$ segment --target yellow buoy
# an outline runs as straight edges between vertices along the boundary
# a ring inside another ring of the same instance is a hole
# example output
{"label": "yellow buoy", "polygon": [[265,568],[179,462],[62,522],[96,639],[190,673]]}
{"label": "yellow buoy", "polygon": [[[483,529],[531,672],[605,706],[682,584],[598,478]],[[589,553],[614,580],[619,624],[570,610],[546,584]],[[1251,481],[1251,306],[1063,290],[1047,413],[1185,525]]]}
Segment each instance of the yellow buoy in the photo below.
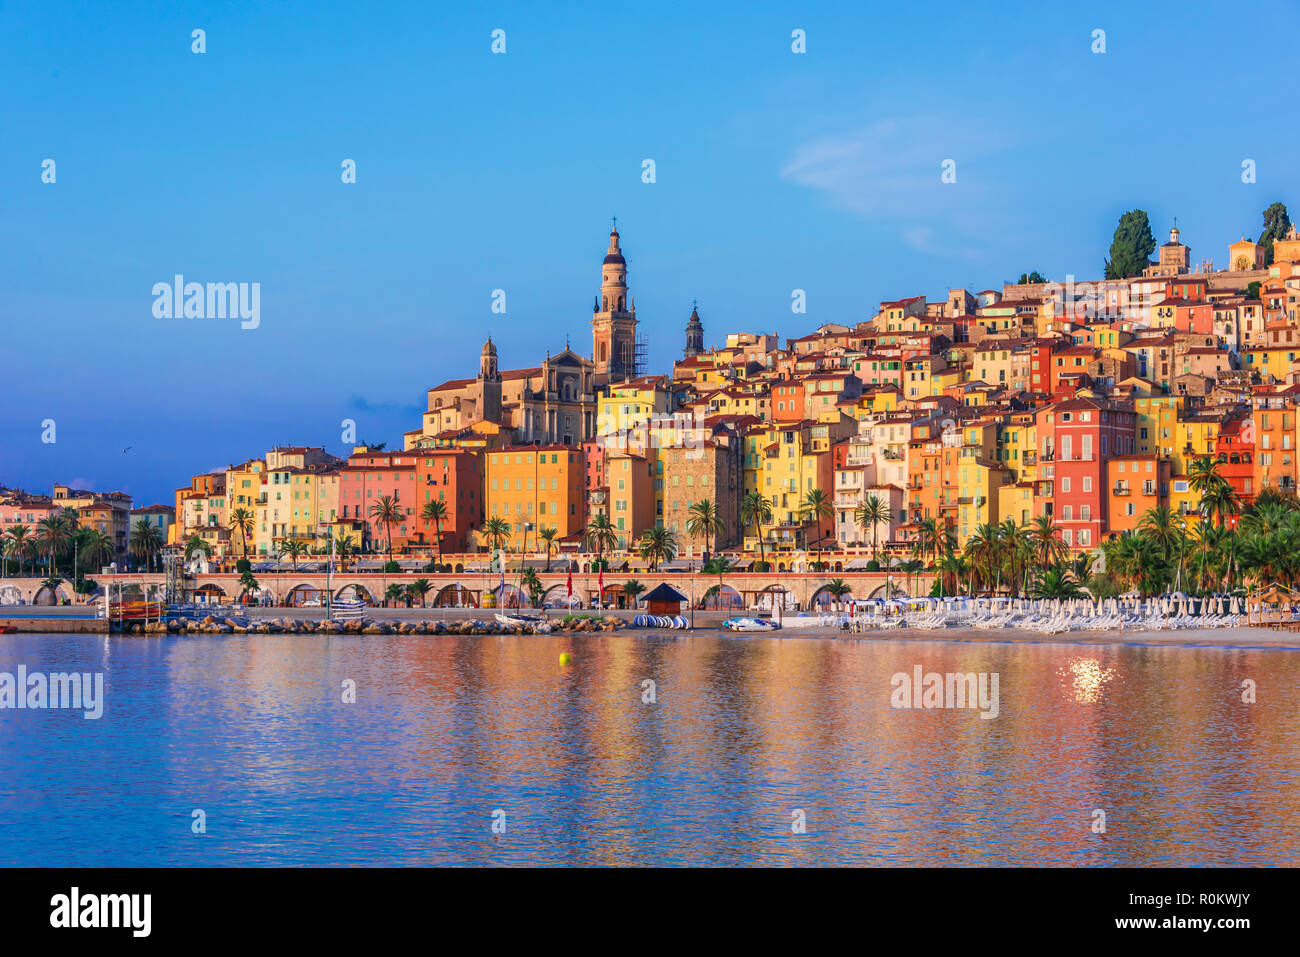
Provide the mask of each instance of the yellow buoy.
{"label": "yellow buoy", "polygon": [[567,652],[562,652],[559,657],[560,664],[567,664],[571,663],[572,659],[571,654]]}

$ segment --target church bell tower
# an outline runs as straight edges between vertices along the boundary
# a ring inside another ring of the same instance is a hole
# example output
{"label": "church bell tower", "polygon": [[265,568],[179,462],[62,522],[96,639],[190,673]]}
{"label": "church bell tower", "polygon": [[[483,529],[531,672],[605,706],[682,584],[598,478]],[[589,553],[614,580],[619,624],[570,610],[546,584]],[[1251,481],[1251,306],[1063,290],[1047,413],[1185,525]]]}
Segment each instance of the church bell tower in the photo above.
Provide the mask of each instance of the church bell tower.
{"label": "church bell tower", "polygon": [[626,262],[620,247],[620,238],[615,222],[609,240],[609,248],[603,261],[600,292],[594,305],[592,321],[593,335],[593,359],[598,380],[604,382],[634,378],[639,374],[636,336],[637,322],[633,300],[628,291],[626,279]]}

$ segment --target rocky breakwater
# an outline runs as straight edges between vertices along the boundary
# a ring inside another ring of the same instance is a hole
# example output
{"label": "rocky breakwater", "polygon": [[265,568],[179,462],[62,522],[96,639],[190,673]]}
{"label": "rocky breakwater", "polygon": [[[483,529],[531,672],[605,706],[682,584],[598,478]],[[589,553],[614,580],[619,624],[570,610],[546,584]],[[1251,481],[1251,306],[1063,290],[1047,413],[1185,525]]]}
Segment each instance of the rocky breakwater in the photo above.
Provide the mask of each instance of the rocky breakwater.
{"label": "rocky breakwater", "polygon": [[151,635],[274,634],[405,635],[472,635],[535,634],[614,631],[627,626],[627,622],[620,618],[607,616],[569,616],[536,623],[503,623],[496,620],[469,619],[465,620],[405,621],[376,620],[363,618],[346,621],[284,618],[261,618],[209,615],[201,618],[175,619],[159,622],[126,624],[123,633]]}

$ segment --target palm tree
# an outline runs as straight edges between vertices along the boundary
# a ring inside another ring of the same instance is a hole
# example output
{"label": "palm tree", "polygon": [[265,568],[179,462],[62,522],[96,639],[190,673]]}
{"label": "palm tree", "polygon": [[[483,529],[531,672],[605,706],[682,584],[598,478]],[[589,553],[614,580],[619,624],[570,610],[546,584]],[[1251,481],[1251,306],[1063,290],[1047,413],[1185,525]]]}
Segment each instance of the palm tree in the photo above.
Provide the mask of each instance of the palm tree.
{"label": "palm tree", "polygon": [[1176,520],[1173,512],[1168,505],[1159,505],[1147,510],[1139,522],[1138,528],[1149,536],[1162,549],[1164,560],[1169,561],[1172,546],[1177,541]]}
{"label": "palm tree", "polygon": [[937,563],[939,551],[939,542],[940,538],[937,520],[931,518],[924,518],[917,523],[917,530],[913,540],[913,555],[924,561],[928,556]]}
{"label": "palm tree", "polygon": [[393,563],[393,541],[392,530],[393,526],[402,520],[403,513],[396,495],[384,495],[373,501],[368,510],[369,517],[374,521],[384,525],[387,535],[387,547],[389,563]]}
{"label": "palm tree", "polygon": [[1059,565],[1046,569],[1040,573],[1032,584],[1030,592],[1031,597],[1049,599],[1065,599],[1081,597],[1083,593],[1069,571]]}
{"label": "palm tree", "polygon": [[872,558],[876,561],[878,553],[878,527],[882,524],[890,524],[893,520],[893,515],[889,505],[875,494],[871,494],[860,504],[855,508],[854,519],[859,528],[865,532],[869,528],[872,534],[873,542]]}
{"label": "palm tree", "polygon": [[391,583],[387,585],[384,596],[385,606],[390,601],[409,601],[405,587],[398,583]]}
{"label": "palm tree", "polygon": [[255,514],[250,510],[242,507],[238,507],[230,511],[228,522],[229,530],[238,532],[241,536],[242,547],[241,555],[246,558],[248,553],[248,536],[253,532],[255,524]]}
{"label": "palm tree", "polygon": [[531,606],[535,606],[544,590],[542,583],[534,567],[527,567],[520,576],[520,583],[528,593]]}
{"label": "palm tree", "polygon": [[831,594],[834,599],[838,601],[846,594],[848,594],[851,590],[850,586],[841,578],[833,578],[824,586],[824,590]]}
{"label": "palm tree", "polygon": [[707,574],[717,573],[719,579],[718,585],[710,588],[705,597],[714,592],[718,595],[718,608],[721,608],[721,600],[723,585],[723,576],[730,566],[730,559],[724,556],[715,555],[702,565],[701,571]]}
{"label": "palm tree", "polygon": [[279,556],[283,557],[287,556],[291,558],[292,568],[296,573],[296,564],[297,558],[307,552],[307,546],[305,542],[301,540],[291,538],[287,538],[280,541],[277,549]]}
{"label": "palm tree", "polygon": [[186,561],[190,561],[196,554],[202,555],[206,559],[211,557],[212,552],[212,548],[211,544],[197,534],[188,539],[184,547],[184,557]]}
{"label": "palm tree", "polygon": [[633,578],[622,585],[622,591],[633,608],[635,607],[638,595],[645,591],[645,586]]}
{"label": "palm tree", "polygon": [[493,551],[500,551],[504,541],[511,536],[511,526],[500,517],[491,517],[484,522],[482,533],[488,540]]}
{"label": "palm tree", "polygon": [[1000,585],[1000,568],[1001,560],[1000,526],[989,523],[982,523],[977,526],[974,534],[968,541],[964,550],[973,585],[977,583],[992,590],[996,590]]}
{"label": "palm tree", "polygon": [[808,490],[799,508],[800,514],[804,520],[814,522],[817,537],[815,541],[819,565],[821,564],[822,542],[825,536],[821,533],[821,521],[834,517],[834,508],[830,497],[821,487]]}
{"label": "palm tree", "polygon": [[145,519],[138,519],[132,528],[129,542],[129,546],[134,556],[145,563],[147,569],[152,570],[153,560],[163,545],[162,537],[157,526],[151,524]]}
{"label": "palm tree", "polygon": [[350,554],[354,552],[356,547],[354,538],[349,534],[345,533],[334,537],[334,548],[340,563],[340,571],[346,571],[346,561]]}
{"label": "palm tree", "polygon": [[549,573],[551,566],[551,555],[558,550],[559,540],[559,529],[553,526],[541,528],[538,533],[539,540],[543,543],[546,554],[546,566],[543,573]]}
{"label": "palm tree", "polygon": [[36,531],[36,539],[45,549],[48,556],[48,567],[50,576],[54,575],[56,553],[71,539],[71,533],[61,516],[51,516],[38,521]]}
{"label": "palm tree", "polygon": [[17,556],[19,564],[19,576],[23,577],[24,565],[24,560],[30,553],[33,547],[32,529],[24,524],[15,524],[9,529],[6,550],[9,554]]}
{"label": "palm tree", "polygon": [[111,561],[115,551],[114,543],[108,534],[101,530],[93,527],[85,530],[79,546],[79,552],[82,559],[88,566],[93,567]]}
{"label": "palm tree", "polygon": [[699,538],[704,539],[706,552],[710,540],[724,533],[725,525],[716,505],[711,499],[705,498],[691,504],[688,509],[688,516],[685,526],[686,532],[692,539]]}
{"label": "palm tree", "polygon": [[656,571],[663,561],[672,561],[675,557],[678,549],[674,533],[670,530],[661,525],[654,525],[647,529],[638,543],[638,551],[642,558],[650,561],[650,571]]}
{"label": "palm tree", "polygon": [[258,588],[258,583],[253,575],[250,571],[245,571],[240,575],[239,582],[242,588],[237,599],[242,603],[252,592]]}
{"label": "palm tree", "polygon": [[597,561],[603,559],[605,549],[613,550],[617,542],[617,534],[607,514],[599,511],[591,520],[584,530],[584,536],[590,545],[594,544],[597,550]]}
{"label": "palm tree", "polygon": [[1047,568],[1066,558],[1069,553],[1069,548],[1059,536],[1050,516],[1043,515],[1033,521],[1029,533],[1034,559],[1040,568]]}
{"label": "palm tree", "polygon": [[420,577],[412,582],[407,586],[407,591],[420,598],[421,607],[427,607],[426,602],[426,596],[433,588],[433,584],[428,580]]}
{"label": "palm tree", "polygon": [[420,517],[427,522],[432,521],[435,526],[435,540],[437,551],[437,564],[442,564],[441,539],[441,527],[448,515],[448,511],[445,501],[439,500],[433,500],[425,503]]}
{"label": "palm tree", "polygon": [[742,524],[754,526],[758,540],[760,555],[760,562],[765,563],[765,555],[762,528],[763,524],[772,520],[773,510],[773,502],[756,490],[746,493],[741,502],[741,516]]}

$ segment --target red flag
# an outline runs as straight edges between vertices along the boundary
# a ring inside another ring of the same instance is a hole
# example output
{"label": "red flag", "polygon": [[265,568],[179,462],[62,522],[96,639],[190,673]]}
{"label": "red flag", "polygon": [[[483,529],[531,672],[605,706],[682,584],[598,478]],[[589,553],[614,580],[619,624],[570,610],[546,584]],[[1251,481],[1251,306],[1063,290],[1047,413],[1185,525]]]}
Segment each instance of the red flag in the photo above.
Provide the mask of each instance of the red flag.
{"label": "red flag", "polygon": [[567,582],[567,595],[572,597],[573,590],[572,573],[572,569],[570,568],[568,573]]}
{"label": "red flag", "polygon": [[603,592],[604,588],[603,581],[603,568],[598,571],[598,585],[599,599],[603,604]]}

